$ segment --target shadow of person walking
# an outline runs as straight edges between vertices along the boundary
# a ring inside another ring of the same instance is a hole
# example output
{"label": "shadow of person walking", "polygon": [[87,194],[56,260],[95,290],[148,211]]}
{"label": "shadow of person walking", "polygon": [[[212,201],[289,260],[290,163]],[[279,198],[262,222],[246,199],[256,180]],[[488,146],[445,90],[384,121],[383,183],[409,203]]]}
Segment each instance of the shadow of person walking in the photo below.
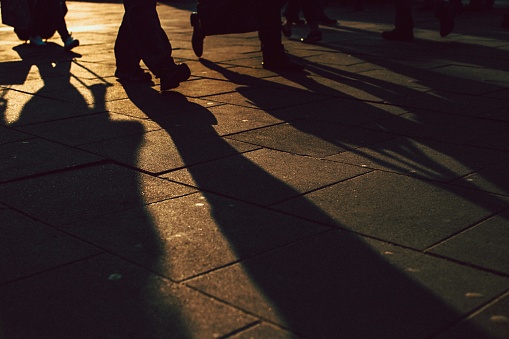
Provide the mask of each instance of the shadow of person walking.
{"label": "shadow of person walking", "polygon": [[[99,228],[87,239],[78,224],[85,221],[97,226],[100,222],[94,219],[120,211],[133,210],[137,226],[116,239],[108,238],[113,243],[125,241],[135,251],[144,253],[149,260],[158,260],[159,242],[151,216],[143,206],[149,203],[188,193],[188,189],[116,164],[109,160],[79,148],[84,144],[125,133],[132,134],[131,143],[124,145],[125,154],[135,161],[145,130],[139,120],[108,113],[105,107],[107,89],[113,86],[103,79],[95,79],[93,84],[77,89],[71,82],[71,78],[85,85],[86,79],[79,79],[72,74],[71,68],[76,66],[71,56],[55,52],[50,46],[42,52],[23,45],[16,48],[22,58],[18,64],[31,78],[5,85],[2,98],[8,104],[3,107],[2,128],[13,134],[12,138],[0,139],[0,259],[0,303],[5,306],[0,310],[0,333],[7,338],[191,338],[181,312],[182,300],[195,300],[197,293],[189,292],[118,255],[90,239],[107,237],[118,225],[114,222]],[[89,105],[81,90],[90,91],[93,105]],[[28,71],[35,66],[41,78]],[[135,236],[134,245],[125,240]]]}
{"label": "shadow of person walking", "polygon": [[[172,253],[162,258],[163,264],[156,268],[161,274],[181,282],[258,317],[262,320],[298,335],[316,338],[359,337],[393,338],[400,337],[425,338],[436,334],[460,320],[468,310],[481,300],[464,300],[468,290],[481,288],[492,297],[504,289],[502,281],[495,277],[488,278],[492,291],[488,293],[485,282],[477,286],[470,273],[478,277],[485,275],[474,270],[349,231],[351,226],[334,220],[304,194],[341,182],[370,175],[372,171],[352,166],[303,157],[260,147],[243,150],[229,138],[218,134],[211,123],[216,121],[209,111],[194,104],[178,93],[167,93],[163,96],[149,88],[142,90],[125,86],[126,92],[133,103],[168,134],[182,161],[183,166],[158,173],[161,177],[196,188],[201,194],[186,197],[188,209],[179,218],[169,211],[163,214],[171,217],[172,228],[177,228],[184,244],[174,237],[167,237],[168,247],[181,246],[194,261],[180,268],[163,263],[173,262]],[[203,147],[219,151],[213,157],[197,159],[195,151]],[[299,209],[280,211],[278,205],[289,201]],[[263,327],[264,335],[276,335],[266,323],[250,330],[256,331]],[[168,101],[178,102],[180,114],[172,114]],[[459,271],[452,279],[439,279],[449,270]],[[470,325],[469,332],[481,337],[485,333]],[[304,210],[310,218],[292,216]],[[179,203],[175,202],[166,209],[177,210]],[[189,211],[191,205],[201,209]],[[207,215],[209,222],[202,223]]]}

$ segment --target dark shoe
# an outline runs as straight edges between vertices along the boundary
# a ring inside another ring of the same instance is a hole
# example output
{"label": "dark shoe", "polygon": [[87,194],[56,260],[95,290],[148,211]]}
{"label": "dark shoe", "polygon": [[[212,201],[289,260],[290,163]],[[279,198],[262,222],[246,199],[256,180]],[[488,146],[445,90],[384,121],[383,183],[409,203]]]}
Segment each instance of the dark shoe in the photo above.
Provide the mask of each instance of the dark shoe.
{"label": "dark shoe", "polygon": [[197,13],[192,13],[190,17],[191,25],[194,29],[193,30],[192,38],[191,43],[192,41],[192,47],[194,52],[197,57],[201,57],[203,53],[203,44],[205,36],[201,29],[201,24]]}
{"label": "dark shoe", "polygon": [[318,42],[322,40],[322,32],[320,31],[313,31],[315,32],[310,32],[305,38],[301,38],[300,41],[304,43],[311,44]]}
{"label": "dark shoe", "polygon": [[124,70],[117,69],[115,72],[115,76],[120,82],[124,81],[135,82],[151,82],[152,77],[150,73],[146,72],[142,69],[140,68],[126,71]]}
{"label": "dark shoe", "polygon": [[445,37],[450,34],[453,30],[455,25],[455,17],[453,9],[450,5],[446,5],[441,11],[439,15],[440,29],[440,35],[441,37]]}
{"label": "dark shoe", "polygon": [[413,34],[412,30],[406,31],[394,29],[394,30],[390,31],[386,31],[382,32],[382,37],[386,40],[392,41],[396,41],[409,42],[414,40]]}
{"label": "dark shoe", "polygon": [[79,46],[79,40],[72,38],[72,36],[70,36],[63,40],[64,44],[64,49],[65,51],[69,51],[74,48],[78,46]]}
{"label": "dark shoe", "polygon": [[184,63],[175,65],[177,66],[169,70],[164,72],[160,79],[160,87],[161,91],[166,91],[178,87],[180,83],[186,80],[190,77],[191,73],[189,67]]}

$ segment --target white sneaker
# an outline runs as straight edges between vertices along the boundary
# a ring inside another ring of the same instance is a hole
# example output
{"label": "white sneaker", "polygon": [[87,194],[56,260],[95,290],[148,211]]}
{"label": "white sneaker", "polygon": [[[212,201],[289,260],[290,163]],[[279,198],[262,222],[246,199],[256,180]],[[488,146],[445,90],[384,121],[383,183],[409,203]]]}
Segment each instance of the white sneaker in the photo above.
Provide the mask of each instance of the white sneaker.
{"label": "white sneaker", "polygon": [[72,38],[72,36],[69,36],[64,42],[64,49],[65,51],[69,51],[74,48],[78,46],[79,46],[79,40]]}
{"label": "white sneaker", "polygon": [[30,44],[34,46],[39,47],[45,46],[47,45],[42,39],[40,36],[31,36],[30,39]]}

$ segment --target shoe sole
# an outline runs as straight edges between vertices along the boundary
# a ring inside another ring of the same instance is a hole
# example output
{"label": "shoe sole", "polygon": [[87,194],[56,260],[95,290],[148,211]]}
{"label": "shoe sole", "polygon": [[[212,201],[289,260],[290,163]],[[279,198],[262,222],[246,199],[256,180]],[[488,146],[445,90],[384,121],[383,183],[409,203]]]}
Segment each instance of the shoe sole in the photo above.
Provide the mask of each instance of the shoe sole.
{"label": "shoe sole", "polygon": [[161,78],[161,82],[160,87],[161,91],[166,91],[171,89],[176,88],[180,85],[180,83],[186,80],[191,76],[191,72],[187,64],[179,64],[181,65],[177,65],[177,67],[174,72],[170,75],[168,80],[164,80],[164,82]]}

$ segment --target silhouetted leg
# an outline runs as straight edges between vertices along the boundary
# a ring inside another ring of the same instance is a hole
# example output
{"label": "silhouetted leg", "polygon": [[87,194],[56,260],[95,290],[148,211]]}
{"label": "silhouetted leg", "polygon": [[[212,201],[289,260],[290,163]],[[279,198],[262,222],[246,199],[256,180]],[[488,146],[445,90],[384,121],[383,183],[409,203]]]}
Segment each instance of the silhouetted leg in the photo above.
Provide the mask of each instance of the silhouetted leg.
{"label": "silhouetted leg", "polygon": [[285,1],[266,0],[266,1],[261,2],[262,10],[260,21],[259,37],[263,56],[263,66],[264,68],[276,71],[299,71],[303,69],[303,67],[291,61],[285,52],[281,40],[281,34],[280,29],[281,21],[281,8]]}
{"label": "silhouetted leg", "polygon": [[114,47],[114,51],[116,60],[117,71],[120,71],[120,73],[137,72],[140,68],[140,64],[141,58],[137,52],[137,49],[132,46],[131,42],[133,39],[128,26],[124,17],[118,32]]}
{"label": "silhouetted leg", "polygon": [[314,0],[299,0],[301,4],[301,7],[303,11],[306,22],[309,27],[309,33],[307,37],[301,39],[302,42],[307,43],[314,43],[322,40],[322,33],[320,30],[318,22],[321,13],[323,13],[319,3]]}
{"label": "silhouetted leg", "polygon": [[[119,32],[122,34],[117,56],[123,60],[123,55],[119,52],[134,48],[134,52],[156,76],[160,76],[166,70],[170,68],[174,68],[175,64],[172,57],[172,48],[169,40],[161,25],[156,9],[156,0],[124,0],[125,13],[122,25],[124,30],[128,30],[129,36],[125,31]],[[125,62],[132,62],[132,56],[130,53],[126,58]],[[129,37],[129,41],[125,40]]]}

